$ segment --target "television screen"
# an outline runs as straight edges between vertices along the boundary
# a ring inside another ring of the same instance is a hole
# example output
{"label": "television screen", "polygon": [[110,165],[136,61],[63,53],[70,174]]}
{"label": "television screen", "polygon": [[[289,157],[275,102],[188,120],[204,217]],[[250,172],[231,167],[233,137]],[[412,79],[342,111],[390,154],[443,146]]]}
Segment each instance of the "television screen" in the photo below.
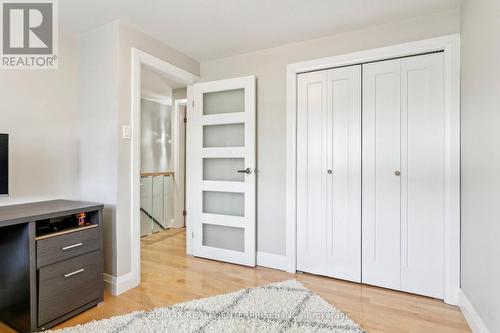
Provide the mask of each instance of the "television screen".
{"label": "television screen", "polygon": [[0,134],[0,195],[8,195],[8,186],[9,182],[8,171],[9,163],[8,159],[9,153],[8,134]]}

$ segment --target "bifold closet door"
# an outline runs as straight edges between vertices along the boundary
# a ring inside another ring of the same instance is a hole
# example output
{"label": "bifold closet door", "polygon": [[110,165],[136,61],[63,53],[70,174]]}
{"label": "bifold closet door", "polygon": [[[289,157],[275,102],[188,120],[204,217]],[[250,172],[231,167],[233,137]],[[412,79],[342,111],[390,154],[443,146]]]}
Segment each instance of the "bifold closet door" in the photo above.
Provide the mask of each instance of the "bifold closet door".
{"label": "bifold closet door", "polygon": [[443,299],[444,279],[444,173],[445,143],[443,53],[437,53],[363,65],[363,274],[362,281],[366,283]]}
{"label": "bifold closet door", "polygon": [[358,282],[361,282],[361,65],[302,74],[298,76],[297,160],[297,270]]}
{"label": "bifold closet door", "polygon": [[400,59],[363,65],[363,177],[363,212],[362,216],[363,232],[363,282],[393,289],[400,289],[400,263],[401,255],[400,232],[400,200],[400,178],[396,174],[401,169],[401,146],[400,142],[401,132],[400,124],[401,88]]}

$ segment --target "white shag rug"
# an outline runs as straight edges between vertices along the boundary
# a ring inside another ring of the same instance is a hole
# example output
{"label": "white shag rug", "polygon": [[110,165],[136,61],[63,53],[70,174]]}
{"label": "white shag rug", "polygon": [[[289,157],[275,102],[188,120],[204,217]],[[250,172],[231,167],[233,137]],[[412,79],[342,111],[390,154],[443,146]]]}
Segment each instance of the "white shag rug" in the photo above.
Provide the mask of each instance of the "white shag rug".
{"label": "white shag rug", "polygon": [[364,332],[361,327],[354,322],[345,314],[338,310],[295,280],[291,280],[282,282],[192,301],[167,307],[127,314],[51,332],[61,333],[146,332],[172,332],[176,333],[187,332],[319,332],[352,333],[359,333]]}

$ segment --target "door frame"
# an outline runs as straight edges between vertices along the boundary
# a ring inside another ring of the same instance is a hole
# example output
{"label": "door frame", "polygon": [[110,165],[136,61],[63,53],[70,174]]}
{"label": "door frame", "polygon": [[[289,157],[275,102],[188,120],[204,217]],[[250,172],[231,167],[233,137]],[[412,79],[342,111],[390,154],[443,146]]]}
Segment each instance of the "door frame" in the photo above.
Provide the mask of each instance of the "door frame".
{"label": "door frame", "polygon": [[[189,72],[139,49],[131,47],[131,124],[130,128],[131,150],[131,167],[130,171],[131,187],[131,217],[130,221],[131,231],[131,279],[130,288],[137,287],[141,281],[140,246],[140,146],[141,142],[140,137],[141,120],[140,113],[141,87],[141,68],[143,65],[152,70],[184,84],[188,87],[200,81],[200,77]],[[126,131],[124,126],[123,131],[125,135]]]}
{"label": "door frame", "polygon": [[[183,220],[183,224],[185,227],[185,217],[182,211],[186,210],[185,204],[186,188],[185,183],[186,167],[185,158],[181,160],[179,155],[182,149],[184,152],[184,158],[186,153],[186,142],[185,138],[180,136],[180,127],[184,126],[184,133],[186,133],[186,128],[184,120],[185,115],[181,119],[181,107],[186,107],[185,113],[187,113],[187,98],[175,100],[173,107],[173,115],[172,119],[173,129],[173,147],[172,151],[173,155],[174,186],[177,186],[174,202],[174,222],[179,218]],[[178,198],[179,186],[184,188],[182,198]],[[175,224],[175,228],[179,228],[179,226]]]}
{"label": "door frame", "polygon": [[286,244],[287,272],[296,273],[297,249],[296,245],[297,229],[297,112],[297,75],[301,73],[384,60],[440,51],[444,52],[445,111],[446,125],[445,152],[445,189],[444,256],[445,260],[444,275],[444,301],[449,304],[458,304],[458,299],[460,287],[460,33],[445,36],[346,54],[287,65],[287,118],[286,187]]}

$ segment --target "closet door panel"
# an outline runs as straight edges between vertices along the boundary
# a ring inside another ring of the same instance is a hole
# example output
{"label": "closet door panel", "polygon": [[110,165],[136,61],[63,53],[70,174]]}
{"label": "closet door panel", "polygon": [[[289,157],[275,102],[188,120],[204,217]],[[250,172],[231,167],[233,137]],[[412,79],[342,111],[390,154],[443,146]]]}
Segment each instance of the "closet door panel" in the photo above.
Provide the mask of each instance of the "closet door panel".
{"label": "closet door panel", "polygon": [[402,134],[401,138],[402,146],[401,203],[401,257],[402,290],[443,299],[444,231],[444,153],[445,135],[443,87],[443,53],[401,59],[402,70],[401,97]]}
{"label": "closet door panel", "polygon": [[362,174],[363,180],[362,201],[363,207],[362,214],[363,224],[362,228],[363,236],[362,256],[363,282],[388,288],[401,289],[400,260],[401,245],[400,240],[400,178],[397,174],[400,169],[400,64],[400,59],[363,65],[363,161]]}
{"label": "closet door panel", "polygon": [[330,70],[328,74],[328,168],[333,172],[327,180],[327,201],[330,203],[327,216],[327,264],[328,270],[327,275],[346,280],[361,282],[361,65]]}
{"label": "closet door panel", "polygon": [[298,76],[297,161],[297,269],[301,271],[361,282],[361,66],[353,66],[344,68],[304,74]]}
{"label": "closet door panel", "polygon": [[298,75],[297,152],[297,259],[297,270],[325,275],[326,271],[327,223],[326,215],[327,211],[326,191],[327,181],[327,152],[326,147],[328,119],[327,110],[327,73],[323,71]]}

